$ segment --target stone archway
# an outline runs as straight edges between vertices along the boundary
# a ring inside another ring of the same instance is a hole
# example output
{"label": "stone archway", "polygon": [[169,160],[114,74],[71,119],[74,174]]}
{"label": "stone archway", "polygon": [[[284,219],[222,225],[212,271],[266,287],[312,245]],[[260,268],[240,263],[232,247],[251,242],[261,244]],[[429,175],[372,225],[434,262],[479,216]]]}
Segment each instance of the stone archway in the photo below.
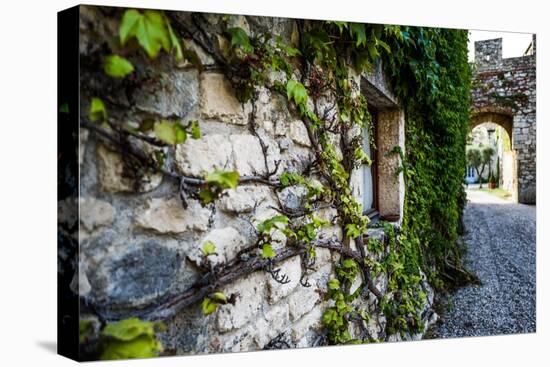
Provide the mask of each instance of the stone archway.
{"label": "stone archway", "polygon": [[513,113],[510,109],[501,108],[497,106],[492,106],[490,107],[474,109],[471,114],[470,121],[470,130],[483,123],[491,122],[496,124],[504,128],[513,142]]}
{"label": "stone archway", "polygon": [[[505,108],[501,108],[494,106],[485,108],[473,110],[470,119],[469,130],[472,131],[478,126],[485,123],[493,123],[503,128],[506,132],[511,143],[513,140],[513,112]],[[511,147],[511,151],[502,153],[501,160],[501,167],[498,171],[502,172],[502,176],[504,187],[512,196],[512,201],[518,202],[518,190],[517,153],[513,146]]]}
{"label": "stone archway", "polygon": [[475,42],[475,60],[472,84],[472,108],[470,129],[484,122],[492,122],[501,126],[506,130],[511,140],[511,147],[514,154],[514,162],[517,180],[517,188],[514,193],[520,203],[534,204],[536,199],[536,39],[534,37],[531,47],[532,53],[521,57],[507,58],[502,58],[502,39],[495,39]]}

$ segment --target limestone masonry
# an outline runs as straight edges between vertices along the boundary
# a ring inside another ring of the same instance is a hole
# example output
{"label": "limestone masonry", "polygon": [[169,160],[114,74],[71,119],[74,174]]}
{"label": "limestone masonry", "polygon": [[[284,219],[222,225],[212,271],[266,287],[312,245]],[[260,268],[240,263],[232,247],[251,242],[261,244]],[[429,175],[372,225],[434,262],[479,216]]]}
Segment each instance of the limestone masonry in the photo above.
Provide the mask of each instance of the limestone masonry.
{"label": "limestone masonry", "polygon": [[533,41],[528,54],[521,57],[507,58],[502,59],[502,39],[496,39],[475,42],[475,57],[474,76],[472,88],[472,127],[485,122],[493,122],[505,127],[511,139],[513,152],[516,158],[515,177],[517,177],[513,194],[520,203],[536,203],[536,39],[533,35]]}
{"label": "limestone masonry", "polygon": [[[185,210],[178,195],[179,189],[175,182],[154,174],[146,174],[138,180],[125,167],[121,155],[85,130],[80,131],[80,178],[81,212],[79,278],[74,280],[74,287],[84,298],[108,307],[123,316],[128,311],[145,307],[156,300],[183,292],[200,278],[201,267],[226,263],[238,257],[240,250],[255,243],[257,237],[255,223],[278,214],[272,207],[297,208],[303,203],[305,192],[301,187],[288,187],[279,191],[262,184],[243,184],[215,203],[204,207],[191,198]],[[167,159],[179,173],[196,176],[218,169],[238,171],[242,175],[261,174],[274,169],[279,160],[278,174],[284,171],[303,173],[314,157],[306,129],[299,117],[289,110],[285,99],[265,89],[261,89],[255,112],[249,104],[239,104],[228,80],[213,67],[213,60],[189,40],[185,40],[187,47],[197,50],[205,69],[200,73],[191,65],[184,63],[175,67],[162,56],[155,60],[154,67],[140,66],[152,82],[139,89],[108,80],[98,65],[97,55],[107,39],[117,34],[117,26],[98,8],[82,6],[80,10],[81,117],[86,118],[91,98],[97,93],[109,95],[109,118],[134,126],[145,119],[177,119],[183,121],[198,120],[202,135],[201,140],[190,139],[173,149],[166,149]],[[252,273],[221,289],[225,295],[234,295],[235,303],[224,305],[207,317],[202,314],[200,302],[185,309],[167,323],[168,330],[161,335],[163,345],[177,354],[256,350],[271,347],[273,339],[283,340],[293,347],[315,346],[322,342],[321,315],[330,302],[325,296],[328,280],[332,277],[339,254],[319,247],[313,270],[308,277],[310,288],[300,284],[302,264],[299,257],[290,258],[279,266],[291,281],[281,285],[264,271]],[[381,214],[393,217],[397,228],[403,213],[404,184],[402,174],[395,174],[400,164],[398,157],[385,154],[398,145],[404,149],[404,113],[390,92],[380,66],[368,78],[356,77],[366,95],[381,109],[379,127]],[[251,36],[265,30],[289,40],[294,25],[292,20],[274,18],[230,16],[228,21],[242,28]],[[528,151],[521,153],[521,163],[534,154],[534,139],[531,135],[534,130],[534,103],[522,104],[521,114],[515,120],[515,147],[522,141]],[[377,307],[376,296],[367,293],[354,302],[365,302],[371,315],[367,331],[371,337],[384,340],[419,339],[422,335],[385,335],[385,318]],[[427,302],[420,318],[426,326],[438,319],[432,308],[434,294],[429,284],[423,281]],[[522,163],[522,188],[534,187],[534,170]],[[509,71],[517,79],[521,73],[525,80],[516,89],[528,93],[531,83],[529,70]],[[216,243],[217,254],[205,260],[200,251],[207,240]],[[380,274],[374,282],[382,294],[387,294],[387,274]],[[333,223],[336,209],[322,209],[315,214]],[[343,237],[339,226],[323,228],[323,236]],[[204,14],[206,28],[217,23],[221,16]],[[362,175],[354,175],[354,191],[360,196]],[[371,229],[368,235],[384,240],[385,236],[381,229]],[[283,247],[286,239],[282,235],[275,247]],[[265,162],[260,139],[267,145]],[[175,16],[184,18],[189,14],[182,12]],[[354,336],[364,330],[351,330]],[[359,276],[355,289],[362,284]]]}

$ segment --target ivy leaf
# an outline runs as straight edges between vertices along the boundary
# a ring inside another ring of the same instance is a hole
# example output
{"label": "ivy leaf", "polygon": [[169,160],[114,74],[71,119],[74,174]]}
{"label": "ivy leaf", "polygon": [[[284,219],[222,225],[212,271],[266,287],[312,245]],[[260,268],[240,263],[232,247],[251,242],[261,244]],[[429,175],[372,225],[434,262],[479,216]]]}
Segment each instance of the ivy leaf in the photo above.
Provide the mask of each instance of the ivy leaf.
{"label": "ivy leaf", "polygon": [[307,102],[308,98],[307,92],[303,84],[297,81],[291,79],[287,83],[286,92],[287,90],[287,98],[294,101],[298,105],[304,105],[304,107]]}
{"label": "ivy leaf", "polygon": [[211,295],[211,297],[212,301],[223,304],[226,304],[228,301],[225,295],[221,292],[216,292]]}
{"label": "ivy leaf", "polygon": [[276,44],[279,49],[286,53],[289,57],[293,57],[299,55],[301,55],[301,52],[299,50],[284,43],[282,38],[281,36],[277,36],[276,40]]}
{"label": "ivy leaf", "polygon": [[197,121],[192,121],[191,124],[191,137],[194,139],[200,139],[201,137],[201,132]]}
{"label": "ivy leaf", "polygon": [[165,20],[168,31],[170,42],[172,47],[172,51],[173,51],[175,55],[175,59],[178,61],[182,61],[184,57],[183,55],[183,51],[181,43],[179,39],[173,30],[167,18],[165,16]]}
{"label": "ivy leaf", "polygon": [[305,179],[303,177],[296,173],[289,172],[287,171],[288,172],[284,172],[279,176],[279,180],[281,184],[281,185],[285,187],[297,184],[303,184],[305,183]]}
{"label": "ivy leaf", "polygon": [[81,344],[85,342],[89,337],[93,331],[93,325],[91,320],[87,319],[81,319],[79,322],[79,343]]}
{"label": "ivy leaf", "polygon": [[288,224],[289,219],[287,216],[283,215],[277,215],[264,221],[258,224],[258,232],[267,234],[274,228],[282,229],[283,228]]}
{"label": "ivy leaf", "polygon": [[239,177],[239,173],[235,171],[223,171],[217,170],[210,173],[206,177],[206,181],[207,183],[216,185],[224,189],[236,188],[238,184]]}
{"label": "ivy leaf", "polygon": [[198,195],[201,202],[204,205],[212,203],[217,197],[217,196],[213,191],[208,188],[200,190]]}
{"label": "ivy leaf", "polygon": [[377,39],[376,42],[377,46],[379,46],[383,48],[389,55],[391,52],[390,46],[385,42],[379,39]]}
{"label": "ivy leaf", "polygon": [[214,302],[210,298],[206,297],[203,301],[201,305],[202,311],[205,316],[210,314],[216,311],[218,304]]}
{"label": "ivy leaf", "polygon": [[61,105],[59,108],[59,113],[63,113],[68,114],[69,112],[69,104],[66,102],[62,104]]}
{"label": "ivy leaf", "polygon": [[116,78],[123,78],[134,71],[134,68],[131,62],[124,58],[117,55],[110,55],[106,57],[103,65],[105,73],[109,76]]}
{"label": "ivy leaf", "polygon": [[215,244],[211,241],[206,241],[203,245],[202,251],[204,256],[207,256],[212,255],[216,253],[216,248]]}
{"label": "ivy leaf", "polygon": [[147,321],[143,321],[137,318],[129,318],[113,323],[109,323],[103,330],[101,335],[109,337],[122,341],[129,341],[134,339],[142,335],[154,336],[154,323]]}
{"label": "ivy leaf", "polygon": [[162,48],[167,52],[170,52],[172,47],[170,36],[165,23],[165,20],[160,12],[152,10],[146,10],[143,14],[134,9],[125,11],[119,29],[119,38],[123,46],[130,38],[135,37],[140,45],[151,59],[155,59]]}
{"label": "ivy leaf", "polygon": [[101,335],[104,348],[100,358],[104,360],[154,357],[159,355],[163,348],[161,344],[156,338],[155,331],[159,330],[163,324],[145,321],[135,318],[131,318],[108,324],[103,330]]}
{"label": "ivy leaf", "polygon": [[187,134],[184,128],[178,123],[165,120],[163,120],[155,123],[154,128],[155,135],[157,139],[167,144],[172,145],[179,144],[185,142],[187,138]]}
{"label": "ivy leaf", "polygon": [[130,9],[125,11],[119,29],[119,36],[120,42],[123,46],[131,37],[135,36],[136,28],[138,23],[142,17],[141,13],[134,9]]}
{"label": "ivy leaf", "polygon": [[115,360],[139,358],[149,358],[158,357],[163,349],[161,343],[152,337],[142,336],[140,337],[128,342],[124,342],[116,340],[113,340],[106,344],[100,358],[102,360]]}
{"label": "ivy leaf", "polygon": [[251,45],[249,37],[243,29],[239,27],[234,27],[227,30],[231,38],[231,47],[240,47],[244,52],[248,53],[252,53],[254,50],[253,46]]}
{"label": "ivy leaf", "polygon": [[331,279],[328,283],[328,288],[331,290],[339,290],[340,288],[340,283],[338,279]]}
{"label": "ivy leaf", "polygon": [[356,46],[358,47],[363,45],[363,46],[367,45],[367,40],[365,28],[365,25],[360,23],[350,23],[349,26],[350,34],[356,38]]}
{"label": "ivy leaf", "polygon": [[264,244],[262,248],[262,255],[261,253],[262,258],[267,259],[271,259],[275,257],[277,255],[270,244]]}
{"label": "ivy leaf", "polygon": [[103,102],[100,98],[94,97],[93,97],[91,101],[89,113],[89,117],[92,122],[97,122],[102,123],[106,121],[107,119],[107,112],[105,106]]}
{"label": "ivy leaf", "polygon": [[354,62],[356,70],[361,73],[365,71],[368,71],[372,69],[372,64],[370,59],[370,55],[367,51],[361,50],[357,50],[359,51],[355,53]]}
{"label": "ivy leaf", "polygon": [[355,238],[359,237],[360,234],[361,236],[361,231],[357,225],[353,223],[347,223],[345,227],[346,232],[346,236],[351,238]]}
{"label": "ivy leaf", "polygon": [[347,29],[348,23],[349,22],[341,21],[328,21],[327,23],[336,25],[338,28],[341,34],[346,27]]}

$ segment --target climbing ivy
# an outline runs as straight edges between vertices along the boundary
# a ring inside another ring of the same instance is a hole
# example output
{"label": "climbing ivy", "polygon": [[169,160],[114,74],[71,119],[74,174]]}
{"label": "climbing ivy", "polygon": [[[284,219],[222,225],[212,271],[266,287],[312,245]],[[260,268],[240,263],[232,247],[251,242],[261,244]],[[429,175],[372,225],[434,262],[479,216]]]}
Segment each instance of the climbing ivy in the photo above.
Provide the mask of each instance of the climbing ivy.
{"label": "climbing ivy", "polygon": [[[304,122],[315,156],[316,178],[294,172],[285,172],[274,178],[275,172],[259,177],[241,177],[238,172],[214,171],[199,177],[178,177],[185,206],[185,193],[199,199],[202,205],[208,205],[242,182],[260,182],[278,188],[299,185],[308,191],[301,213],[283,213],[256,223],[258,240],[250,250],[266,263],[265,269],[277,281],[284,284],[288,279],[273,267],[278,254],[275,235],[278,230],[286,237],[287,245],[308,250],[303,254],[306,265],[315,259],[315,243],[320,229],[329,223],[313,215],[320,202],[337,210],[337,220],[344,232],[341,249],[354,243],[361,249],[369,221],[353,194],[350,183],[353,170],[371,161],[363,150],[361,130],[373,128],[367,100],[361,93],[355,75],[371,70],[378,62],[382,64],[404,108],[406,116],[406,149],[395,148],[392,154],[399,154],[406,185],[405,212],[401,232],[397,235],[390,224],[382,223],[387,237],[386,243],[368,239],[366,249],[382,256],[379,262],[364,256],[342,255],[336,270],[336,278],[329,281],[327,297],[334,302],[322,316],[329,342],[334,344],[376,341],[372,338],[353,339],[349,331],[350,322],[367,322],[368,311],[351,305],[367,285],[374,293],[370,275],[388,274],[388,292],[379,298],[379,307],[387,318],[386,334],[420,332],[423,326],[418,314],[427,301],[422,286],[422,271],[427,274],[431,283],[441,288],[464,277],[456,241],[465,196],[462,184],[469,105],[470,72],[467,62],[467,33],[463,31],[417,27],[373,25],[344,22],[297,21],[298,29],[294,42],[287,43],[280,37],[263,34],[252,37],[239,27],[226,27],[217,37],[220,47],[195,39],[213,56],[235,88],[238,101],[255,103],[259,88],[265,88],[286,98],[290,107]],[[201,70],[197,56],[184,49],[167,16],[162,12],[127,10],[122,17],[118,34],[121,47],[135,39],[149,59],[154,59],[162,49],[179,61],[184,58]],[[185,143],[188,133],[197,140],[201,135],[197,123],[182,125],[176,121],[158,121],[146,125],[156,134],[153,140],[128,129],[125,133],[162,146]],[[127,59],[114,55],[105,59],[104,70],[111,77],[124,78],[135,70]],[[202,311],[206,316],[228,301],[222,292],[203,294]],[[96,98],[91,101],[90,120],[101,123],[109,122],[103,100]],[[336,101],[333,109],[321,110],[317,102],[323,98]],[[216,253],[215,243],[205,243],[202,250],[205,258]],[[350,294],[350,288],[359,275],[365,284]],[[269,75],[280,71],[285,77],[272,81]],[[201,32],[186,31],[187,36],[194,37]],[[307,285],[307,274],[302,274],[301,283]]]}
{"label": "climbing ivy", "polygon": [[462,212],[466,201],[465,192],[462,185],[465,168],[465,149],[469,117],[471,72],[467,60],[467,31],[447,29],[415,27],[401,27],[402,39],[394,38],[386,40],[393,53],[382,56],[386,71],[390,77],[395,91],[404,105],[406,115],[405,152],[402,156],[406,187],[405,210],[402,233],[410,244],[411,257],[427,274],[432,285],[442,288],[470,280],[469,274],[462,269],[460,252],[457,243]]}

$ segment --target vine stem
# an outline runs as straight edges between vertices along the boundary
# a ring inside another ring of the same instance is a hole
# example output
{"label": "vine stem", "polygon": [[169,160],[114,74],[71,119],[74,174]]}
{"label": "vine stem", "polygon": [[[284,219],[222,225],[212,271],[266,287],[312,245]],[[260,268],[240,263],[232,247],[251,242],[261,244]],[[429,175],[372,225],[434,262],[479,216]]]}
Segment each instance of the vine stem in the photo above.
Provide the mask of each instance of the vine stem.
{"label": "vine stem", "polygon": [[[159,173],[176,180],[183,181],[185,184],[193,186],[202,186],[207,184],[207,181],[203,178],[183,175],[170,171],[158,166],[157,164],[140,149],[133,144],[128,144],[129,148],[127,152],[141,163]],[[119,139],[105,129],[85,119],[81,119],[80,125],[85,128],[93,132],[102,138],[112,143],[118,147],[121,144]],[[279,181],[256,175],[248,175],[246,176],[240,176],[238,183],[260,183],[274,187],[280,187],[281,185]],[[150,144],[150,138],[133,133],[131,134],[125,130],[116,130],[123,134],[127,133],[136,139],[140,139]]]}
{"label": "vine stem", "polygon": [[[242,277],[250,274],[256,271],[264,269],[273,264],[279,263],[291,257],[303,254],[308,250],[308,246],[298,245],[291,245],[280,251],[273,259],[264,259],[260,255],[248,261],[242,261],[238,258],[221,268],[215,268],[206,273],[194,284],[183,293],[163,299],[152,305],[141,309],[136,309],[129,311],[125,309],[115,310],[112,305],[94,305],[95,311],[105,320],[116,320],[122,317],[137,317],[147,320],[168,320],[174,317],[183,309],[203,299],[212,293]],[[344,246],[335,238],[317,240],[314,245],[320,248],[326,248],[332,251],[336,251],[363,264],[363,256],[358,252]],[[370,280],[365,280],[369,289],[379,300],[382,296],[380,292]]]}

